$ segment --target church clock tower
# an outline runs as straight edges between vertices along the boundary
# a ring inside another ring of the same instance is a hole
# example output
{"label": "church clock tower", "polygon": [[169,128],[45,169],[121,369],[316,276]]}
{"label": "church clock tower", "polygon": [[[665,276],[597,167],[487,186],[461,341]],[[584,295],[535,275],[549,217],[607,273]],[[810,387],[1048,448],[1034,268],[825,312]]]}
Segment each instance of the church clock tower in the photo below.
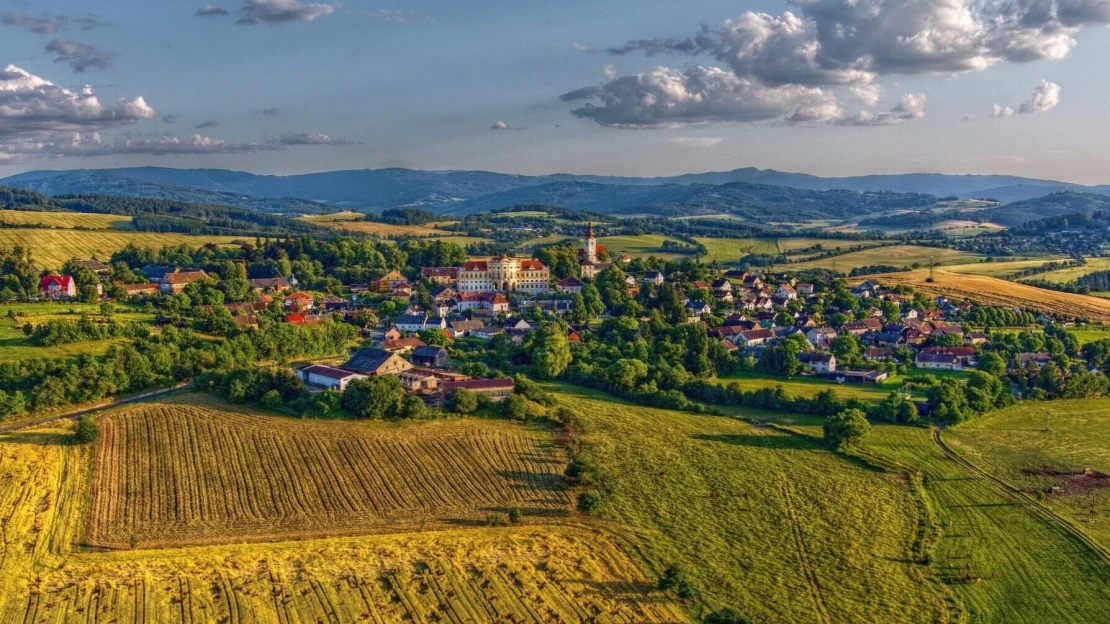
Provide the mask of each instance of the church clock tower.
{"label": "church clock tower", "polygon": [[595,235],[592,226],[592,222],[589,223],[585,242],[585,263],[597,263],[597,244]]}

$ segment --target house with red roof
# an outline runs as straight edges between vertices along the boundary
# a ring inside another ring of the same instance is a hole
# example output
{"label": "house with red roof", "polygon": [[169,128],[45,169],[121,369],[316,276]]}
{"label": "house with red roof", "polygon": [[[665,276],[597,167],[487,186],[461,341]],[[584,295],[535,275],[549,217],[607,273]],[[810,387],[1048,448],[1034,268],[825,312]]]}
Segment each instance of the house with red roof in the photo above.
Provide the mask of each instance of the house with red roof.
{"label": "house with red roof", "polygon": [[52,299],[70,299],[76,297],[77,292],[75,280],[69,275],[47,275],[42,278],[40,282],[40,293],[42,297]]}

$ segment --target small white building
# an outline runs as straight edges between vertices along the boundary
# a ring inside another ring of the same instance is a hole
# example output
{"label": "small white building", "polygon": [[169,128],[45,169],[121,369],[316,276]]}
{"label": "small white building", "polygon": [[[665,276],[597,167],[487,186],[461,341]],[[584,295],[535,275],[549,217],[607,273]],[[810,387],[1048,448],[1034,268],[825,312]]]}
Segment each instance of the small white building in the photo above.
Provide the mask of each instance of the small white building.
{"label": "small white building", "polygon": [[367,376],[324,365],[310,365],[297,370],[297,375],[307,384],[337,390],[342,393],[351,381],[357,379],[365,379]]}

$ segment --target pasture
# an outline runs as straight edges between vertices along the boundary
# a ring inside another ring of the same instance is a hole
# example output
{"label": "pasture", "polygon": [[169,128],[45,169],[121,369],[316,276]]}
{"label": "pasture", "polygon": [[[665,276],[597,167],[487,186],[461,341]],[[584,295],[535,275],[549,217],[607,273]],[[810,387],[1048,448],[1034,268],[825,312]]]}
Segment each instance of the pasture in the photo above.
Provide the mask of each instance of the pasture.
{"label": "pasture", "polygon": [[[905,377],[896,375],[879,384],[841,384],[812,377],[798,377],[787,379],[752,373],[737,373],[716,380],[722,384],[739,383],[742,390],[751,391],[782,386],[788,396],[812,398],[821,391],[834,390],[841,399],[855,399],[878,402],[884,399],[892,392],[897,391],[905,385]],[[926,388],[912,388],[911,393],[917,400],[924,400]],[[912,374],[931,374],[936,377],[947,376],[944,371],[916,371]]]}
{"label": "pasture", "polygon": [[[947,595],[948,614],[952,621],[1040,624],[1082,623],[1100,621],[1110,596],[1110,566],[1091,549],[984,478],[948,458],[932,440],[928,428],[877,423],[866,440],[858,455],[902,471],[919,511],[919,539],[923,550],[931,554],[930,572],[938,590]],[[803,416],[788,419],[788,429],[818,440],[821,436],[820,419]]]}
{"label": "pasture", "polygon": [[740,238],[711,238],[699,237],[694,239],[707,248],[707,255],[702,258],[703,263],[716,261],[724,263],[735,262],[748,254],[769,254],[774,255],[778,253],[778,245],[776,239]]}
{"label": "pasture", "polygon": [[0,436],[0,508],[4,515],[4,539],[0,553],[0,622],[249,622],[281,624],[296,622],[544,622],[605,621],[625,624],[686,621],[679,607],[658,594],[648,594],[649,580],[609,535],[589,528],[539,526],[472,528],[413,534],[324,539],[266,544],[244,544],[151,550],[141,541],[134,550],[85,550],[75,547],[80,540],[91,448],[69,444],[69,424]]}
{"label": "pasture", "polygon": [[[824,259],[799,262],[786,265],[777,265],[775,269],[795,271],[818,268],[831,269],[845,273],[853,269],[866,266],[888,265],[898,267],[909,267],[916,263],[922,266],[928,266],[932,261],[939,265],[965,263],[979,256],[961,251],[912,245],[889,246],[875,247]],[[853,246],[845,243],[844,248]]]}
{"label": "pasture", "polygon": [[0,223],[27,226],[37,225],[49,228],[70,229],[76,228],[91,229],[129,229],[132,220],[129,216],[53,211],[28,211],[0,210]]}
{"label": "pasture", "polygon": [[959,301],[967,299],[984,304],[1001,306],[1011,308],[1015,307],[1076,317],[1085,317],[1097,322],[1110,321],[1110,300],[1089,296],[1052,291],[1031,286],[980,275],[959,274],[943,270],[934,270],[934,281],[928,282],[929,270],[921,270],[881,274],[853,279],[851,283],[858,283],[869,278],[887,286],[907,285],[930,296],[946,296]]}
{"label": "pasture", "polygon": [[622,252],[634,257],[646,257],[650,256],[670,260],[679,260],[685,258],[693,258],[694,256],[661,251],[663,242],[669,240],[682,244],[687,244],[677,239],[661,235],[646,234],[634,236],[610,236],[597,238],[598,244],[606,246],[610,254],[619,256]]}
{"label": "pasture", "polygon": [[783,253],[796,250],[807,249],[821,244],[825,250],[829,250],[859,246],[873,246],[882,244],[884,241],[863,241],[831,239],[796,237],[778,239],[777,244],[778,250]]}
{"label": "pasture", "polygon": [[[22,303],[0,304],[0,314],[5,315],[0,321],[0,363],[40,358],[68,358],[83,354],[103,355],[111,345],[126,342],[126,337],[99,341],[85,341],[61,345],[43,346],[35,343],[32,338],[24,334],[23,327],[26,322],[36,326],[59,318],[76,322],[83,313],[96,323],[102,320],[98,304],[41,302],[37,303]],[[126,307],[115,304],[118,310],[111,317],[120,322],[140,321],[152,323],[155,315],[141,312],[136,307]],[[5,316],[10,311],[16,313],[16,318],[12,320]]]}
{"label": "pasture", "polygon": [[1066,260],[1066,258],[1056,256],[1048,257],[1013,259],[1008,258],[996,259],[991,262],[978,262],[945,266],[944,270],[951,272],[1000,278],[1008,278],[1019,271],[1037,268],[1048,262]]}
{"label": "pasture", "polygon": [[[946,431],[945,440],[964,457],[1014,486],[1032,493],[1049,491],[1043,502],[1072,521],[1104,546],[1110,548],[1110,399],[1026,403],[996,412]],[[1059,493],[1051,493],[1053,487],[1061,488]]]}
{"label": "pasture", "polygon": [[544,431],[529,430],[498,420],[441,421],[407,426],[348,421],[292,421],[236,408],[206,395],[186,395],[108,413],[101,418],[102,438],[97,450],[87,541],[98,546],[123,547],[134,534],[145,544],[157,546],[423,529],[432,526],[480,523],[488,512],[506,512],[519,505],[527,516],[564,517],[570,502],[560,476],[566,462]]}
{"label": "pasture", "polygon": [[209,243],[226,245],[246,238],[240,237],[116,231],[100,230],[95,231],[48,229],[0,229],[0,247],[12,247],[19,245],[31,250],[34,261],[40,268],[57,269],[70,259],[95,257],[106,262],[113,253],[130,244],[157,249],[165,246],[184,245],[199,247]]}
{"label": "pasture", "polygon": [[1110,258],[1100,257],[1089,257],[1086,264],[1082,266],[1067,268],[1031,276],[1031,279],[1038,279],[1056,283],[1065,284],[1072,282],[1079,278],[1094,272],[1110,270]]}
{"label": "pasture", "polygon": [[912,548],[918,520],[912,496],[904,484],[853,459],[832,453],[811,439],[729,418],[697,415],[628,404],[601,393],[559,385],[558,402],[578,415],[583,424],[584,459],[598,469],[603,519],[624,524],[640,539],[637,550],[656,572],[679,562],[709,608],[733,606],[756,622],[928,622],[952,620],[940,588],[929,581],[928,568],[913,561]]}

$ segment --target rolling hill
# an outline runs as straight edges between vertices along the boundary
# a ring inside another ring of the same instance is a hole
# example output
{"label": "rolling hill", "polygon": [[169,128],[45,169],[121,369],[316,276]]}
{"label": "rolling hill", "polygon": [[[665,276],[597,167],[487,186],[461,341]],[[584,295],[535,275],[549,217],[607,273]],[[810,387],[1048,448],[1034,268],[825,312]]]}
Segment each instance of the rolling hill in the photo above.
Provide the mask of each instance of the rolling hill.
{"label": "rolling hill", "polygon": [[[1061,191],[1071,191],[1110,195],[1110,186],[1091,186],[1010,176],[925,174],[875,175],[835,178],[751,168],[663,177],[628,177],[561,174],[530,176],[481,171],[437,171],[402,169],[347,170],[282,176],[216,169],[138,168],[32,171],[0,179],[0,184],[50,195],[85,193],[106,193],[233,205],[266,211],[320,213],[320,204],[363,211],[376,211],[395,206],[414,205],[432,208],[453,206],[448,212],[463,214],[482,210],[483,204],[501,204],[525,188],[534,203],[546,203],[535,198],[550,198],[562,204],[581,206],[611,200],[620,207],[608,211],[623,214],[645,193],[651,197],[650,206],[675,202],[690,191],[687,186],[717,187],[738,184],[775,186],[812,191],[837,191],[912,193],[963,198],[991,197],[1003,201],[1022,201]],[[599,186],[617,187],[604,194],[595,188]]]}

